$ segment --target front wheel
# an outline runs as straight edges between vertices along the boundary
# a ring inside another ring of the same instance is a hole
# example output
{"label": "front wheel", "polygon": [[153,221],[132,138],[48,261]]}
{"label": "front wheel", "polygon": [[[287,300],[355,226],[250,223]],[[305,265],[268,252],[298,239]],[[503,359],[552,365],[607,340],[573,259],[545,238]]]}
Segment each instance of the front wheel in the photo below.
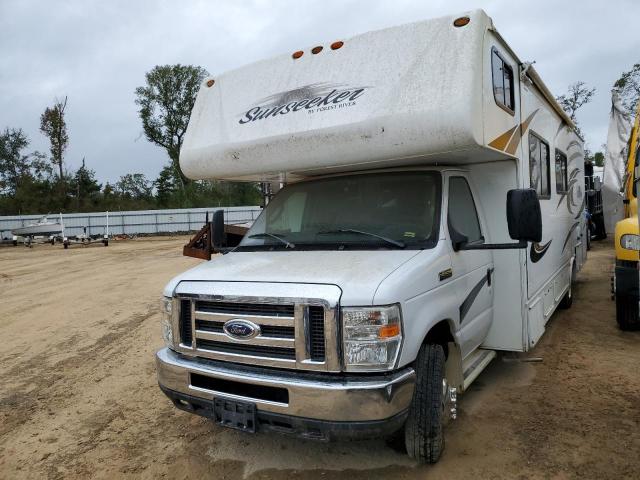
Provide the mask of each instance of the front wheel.
{"label": "front wheel", "polygon": [[445,400],[448,393],[445,376],[445,355],[442,345],[426,344],[421,347],[416,362],[416,385],[405,428],[405,443],[408,455],[422,463],[436,463],[440,457],[444,448],[444,436],[443,427],[445,412]]}

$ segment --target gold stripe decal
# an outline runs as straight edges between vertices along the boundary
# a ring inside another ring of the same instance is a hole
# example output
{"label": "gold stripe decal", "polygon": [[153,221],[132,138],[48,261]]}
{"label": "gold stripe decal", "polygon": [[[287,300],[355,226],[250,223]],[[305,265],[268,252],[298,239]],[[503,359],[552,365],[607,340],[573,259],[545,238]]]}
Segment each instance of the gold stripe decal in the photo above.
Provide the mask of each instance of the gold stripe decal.
{"label": "gold stripe decal", "polygon": [[489,146],[499,150],[503,151],[516,128],[517,128],[517,125],[512,128],[495,139],[489,144]]}
{"label": "gold stripe decal", "polygon": [[522,137],[528,128],[534,116],[535,116],[539,109],[537,109],[531,113],[524,122],[513,127],[499,136],[491,142],[490,141],[489,146],[512,155],[514,155]]}
{"label": "gold stripe decal", "polygon": [[528,128],[534,116],[535,116],[539,109],[536,109],[529,115],[525,121],[521,124],[519,129],[511,140],[509,144],[506,149],[506,153],[513,155],[515,152],[519,144],[521,139]]}

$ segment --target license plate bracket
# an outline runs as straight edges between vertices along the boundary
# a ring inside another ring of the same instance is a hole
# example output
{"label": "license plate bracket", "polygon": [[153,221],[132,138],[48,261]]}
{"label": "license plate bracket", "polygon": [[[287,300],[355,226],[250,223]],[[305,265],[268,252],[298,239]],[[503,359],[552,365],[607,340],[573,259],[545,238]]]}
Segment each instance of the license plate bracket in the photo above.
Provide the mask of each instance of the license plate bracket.
{"label": "license plate bracket", "polygon": [[250,433],[256,433],[256,409],[255,404],[251,403],[221,398],[214,398],[214,422],[222,426]]}

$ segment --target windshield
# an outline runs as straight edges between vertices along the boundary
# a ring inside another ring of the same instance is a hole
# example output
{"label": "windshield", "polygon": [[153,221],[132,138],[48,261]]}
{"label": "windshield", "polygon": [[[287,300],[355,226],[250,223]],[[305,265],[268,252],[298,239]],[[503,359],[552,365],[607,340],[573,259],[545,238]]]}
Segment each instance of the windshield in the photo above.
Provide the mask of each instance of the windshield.
{"label": "windshield", "polygon": [[437,241],[439,223],[441,178],[438,172],[412,172],[364,174],[334,177],[288,185],[273,198],[240,243],[238,250],[271,249],[397,249],[410,248],[415,249],[432,248]]}

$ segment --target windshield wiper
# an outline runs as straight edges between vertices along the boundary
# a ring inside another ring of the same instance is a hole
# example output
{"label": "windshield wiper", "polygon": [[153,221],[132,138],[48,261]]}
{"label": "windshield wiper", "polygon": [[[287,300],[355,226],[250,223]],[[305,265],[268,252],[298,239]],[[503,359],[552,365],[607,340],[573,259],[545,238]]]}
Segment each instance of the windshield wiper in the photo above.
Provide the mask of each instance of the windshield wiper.
{"label": "windshield wiper", "polygon": [[399,241],[373,233],[354,229],[337,229],[333,230],[320,231],[316,234],[326,234],[349,233],[353,233],[377,238],[382,240],[399,248],[405,248],[406,246],[404,242]]}
{"label": "windshield wiper", "polygon": [[292,243],[286,240],[279,235],[274,234],[266,232],[262,232],[264,233],[258,233],[250,235],[248,238],[262,238],[266,237],[273,238],[279,241],[284,244],[286,248],[295,248],[295,244]]}

